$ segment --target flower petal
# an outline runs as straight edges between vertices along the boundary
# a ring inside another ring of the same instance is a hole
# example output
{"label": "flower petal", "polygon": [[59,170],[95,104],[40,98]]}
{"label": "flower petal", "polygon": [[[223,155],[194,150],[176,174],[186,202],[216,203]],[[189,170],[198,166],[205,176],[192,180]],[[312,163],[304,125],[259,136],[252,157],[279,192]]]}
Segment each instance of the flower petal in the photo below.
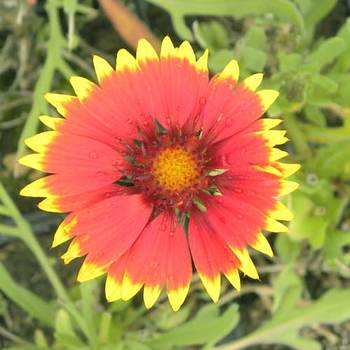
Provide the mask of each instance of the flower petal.
{"label": "flower petal", "polygon": [[244,80],[243,83],[246,88],[252,91],[254,91],[259,87],[261,83],[263,78],[263,74],[261,73],[258,73],[251,75]]}
{"label": "flower petal", "polygon": [[[191,277],[191,261],[185,235],[180,224],[175,226],[174,218],[164,215],[160,215],[149,223],[130,250],[130,255],[127,263],[126,272],[133,284],[145,284],[144,297],[146,307],[151,307],[158,297],[161,290],[166,283],[167,285],[169,300],[174,310],[178,310],[186,296]],[[148,264],[143,263],[148,260]]]}
{"label": "flower petal", "polygon": [[93,57],[93,61],[94,67],[98,81],[101,83],[103,79],[109,76],[110,76],[113,71],[113,69],[112,67],[106,60],[99,56],[95,55]]}
{"label": "flower petal", "polygon": [[[238,259],[229,247],[221,238],[218,233],[211,228],[200,215],[191,215],[189,226],[189,240],[191,252],[194,263],[202,282],[208,293],[214,302],[218,301],[220,293],[220,272],[232,277],[232,271],[236,269],[240,264]],[[233,282],[237,287],[237,280],[233,278],[228,279]]]}
{"label": "flower petal", "polygon": [[152,208],[144,199],[142,195],[121,195],[105,199],[87,207],[86,209],[81,210],[76,213],[76,224],[70,228],[70,235],[75,236],[75,240],[79,243],[81,250],[87,253],[86,264],[93,264],[101,268],[108,267],[128,250],[140,234],[147,223],[151,214]]}
{"label": "flower petal", "polygon": [[270,257],[274,256],[273,255],[273,252],[271,247],[268,241],[265,236],[261,233],[258,233],[256,240],[251,246],[256,250]]}
{"label": "flower petal", "polygon": [[239,66],[237,61],[235,60],[231,60],[226,66],[223,71],[219,74],[218,78],[224,80],[231,79],[236,82],[238,81],[239,75]]}
{"label": "flower petal", "polygon": [[153,60],[159,60],[159,58],[156,52],[151,44],[145,39],[140,39],[138,43],[136,54],[136,58],[139,64],[146,61]]}

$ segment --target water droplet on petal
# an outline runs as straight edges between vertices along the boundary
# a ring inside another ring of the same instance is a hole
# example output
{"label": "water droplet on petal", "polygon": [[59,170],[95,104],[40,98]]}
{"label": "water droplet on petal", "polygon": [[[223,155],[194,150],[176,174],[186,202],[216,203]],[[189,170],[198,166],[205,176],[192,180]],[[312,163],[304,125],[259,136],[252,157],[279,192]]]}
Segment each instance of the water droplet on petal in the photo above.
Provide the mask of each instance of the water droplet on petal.
{"label": "water droplet on petal", "polygon": [[150,266],[152,266],[150,267],[154,269],[158,267],[158,262],[157,261],[152,261],[154,262],[151,262]]}
{"label": "water droplet on petal", "polygon": [[205,97],[201,97],[199,100],[199,104],[203,105],[206,104],[206,98]]}
{"label": "water droplet on petal", "polygon": [[230,165],[229,160],[229,156],[227,154],[223,154],[221,158],[222,164],[224,167]]}
{"label": "water droplet on petal", "polygon": [[89,158],[93,159],[97,159],[98,157],[98,153],[94,151],[90,151],[92,152],[89,152]]}
{"label": "water droplet on petal", "polygon": [[170,284],[174,282],[174,280],[175,280],[173,275],[169,275],[168,277],[168,281]]}
{"label": "water droplet on petal", "polygon": [[240,188],[234,188],[234,191],[237,193],[241,193],[244,191]]}
{"label": "water droplet on petal", "polygon": [[242,220],[243,219],[243,215],[239,214],[237,214],[237,219]]}
{"label": "water droplet on petal", "polygon": [[225,121],[225,126],[227,127],[231,127],[234,123],[234,121],[232,117],[227,117]]}
{"label": "water droplet on petal", "polygon": [[226,218],[222,216],[220,216],[219,219],[221,222],[225,224],[226,222]]}

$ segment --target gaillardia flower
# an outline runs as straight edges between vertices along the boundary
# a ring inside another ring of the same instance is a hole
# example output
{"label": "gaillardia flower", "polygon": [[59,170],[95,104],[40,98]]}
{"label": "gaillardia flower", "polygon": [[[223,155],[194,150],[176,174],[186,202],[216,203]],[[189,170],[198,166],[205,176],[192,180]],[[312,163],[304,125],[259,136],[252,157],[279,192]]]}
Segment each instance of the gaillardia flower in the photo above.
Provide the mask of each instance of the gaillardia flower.
{"label": "gaillardia flower", "polygon": [[64,118],[41,116],[40,120],[52,130],[40,133],[26,140],[26,144],[37,153],[27,155],[19,161],[23,164],[51,174],[28,185],[20,193],[25,196],[46,197],[39,205],[41,209],[53,212],[69,212],[55,234],[53,247],[72,239],[67,251],[62,257],[65,263],[79,257],[85,257],[78,275],[78,281],[85,281],[107,273],[106,296],[109,301],[130,299],[143,287],[145,307],[151,307],[165,287],[172,308],[177,311],[187,295],[192,275],[192,261],[208,294],[216,303],[220,293],[220,277],[222,273],[236,289],[240,288],[239,270],[253,279],[258,279],[258,274],[248,252],[248,246],[270,256],[272,251],[261,230],[275,232],[286,231],[287,227],[277,220],[292,220],[291,212],[278,201],[279,196],[289,194],[298,184],[283,179],[298,169],[298,165],[278,162],[288,154],[274,147],[287,141],[284,130],[270,130],[279,124],[281,120],[260,118],[279,94],[272,90],[256,90],[262,80],[262,74],[255,74],[238,83],[239,67],[234,59],[220,73],[208,79],[207,50],[198,60],[187,40],[176,49],[167,36],[162,43],[159,57],[147,40],[140,40],[135,58],[124,49],[118,51],[115,70],[101,57],[94,56],[93,61],[99,85],[80,77],[71,77],[71,82],[76,96],[48,93],[46,98]]}

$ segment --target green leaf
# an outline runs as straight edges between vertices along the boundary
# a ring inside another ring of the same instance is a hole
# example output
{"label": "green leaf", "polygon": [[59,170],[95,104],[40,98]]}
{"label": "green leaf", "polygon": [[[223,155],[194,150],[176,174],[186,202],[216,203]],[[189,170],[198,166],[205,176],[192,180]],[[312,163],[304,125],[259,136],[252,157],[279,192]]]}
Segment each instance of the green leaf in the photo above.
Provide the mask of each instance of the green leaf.
{"label": "green leaf", "polygon": [[332,230],[327,233],[326,240],[325,244],[322,250],[324,254],[326,260],[344,260],[345,256],[344,255],[344,247],[348,245],[350,245],[350,236],[347,232],[343,232],[338,230]]}
{"label": "green leaf", "polygon": [[325,127],[326,125],[326,119],[325,115],[321,112],[320,108],[310,104],[307,104],[304,109],[305,116],[307,120],[316,125],[322,126]]}
{"label": "green leaf", "polygon": [[341,175],[344,171],[344,167],[350,162],[350,136],[349,139],[339,142],[335,143],[323,148],[317,152],[317,155],[313,161],[313,165],[315,169],[317,169],[318,173],[324,177],[329,178]]}
{"label": "green leaf", "polygon": [[284,52],[279,52],[277,53],[280,67],[280,71],[287,72],[292,71],[290,70],[295,70],[299,69],[303,59],[301,55],[297,53],[294,53],[288,54]]}
{"label": "green leaf", "polygon": [[315,85],[315,90],[319,90],[320,89],[324,90],[327,94],[332,94],[336,92],[338,88],[338,86],[337,82],[332,79],[331,78],[324,75],[317,74],[313,74],[311,78],[311,82]]}
{"label": "green leaf", "polygon": [[75,347],[78,346],[83,346],[84,344],[80,338],[77,335],[74,329],[69,315],[66,310],[60,309],[57,313],[55,323],[55,337],[56,341],[65,345],[68,347],[71,346]]}
{"label": "green leaf", "polygon": [[229,46],[229,38],[228,33],[225,27],[218,21],[211,20],[213,21],[204,22],[206,21],[201,22],[195,21],[193,27],[193,32],[194,30],[195,37],[200,44],[204,48],[208,48],[214,51],[219,49],[223,49]]}
{"label": "green leaf", "polygon": [[232,59],[234,58],[233,51],[231,50],[225,49],[221,49],[223,50],[218,50],[214,52],[211,54],[209,62],[209,66],[210,70],[214,72],[218,72],[222,70],[225,65]]}
{"label": "green leaf", "polygon": [[240,55],[240,63],[244,68],[249,70],[253,72],[259,72],[264,70],[265,65],[267,61],[267,54],[263,51],[262,50],[247,46],[246,46],[242,48]]}
{"label": "green leaf", "polygon": [[[255,331],[244,337],[236,341],[217,348],[217,350],[242,349],[253,345],[274,344],[281,344],[292,347],[293,349],[310,350],[321,349],[321,346],[315,341],[301,337],[300,332],[302,328],[316,324],[330,324],[342,322],[349,319],[350,315],[350,289],[341,290],[337,289],[332,289],[324,294],[322,297],[306,306],[284,309],[280,309],[273,315],[271,319]],[[280,303],[291,303],[291,293],[286,293]]]}
{"label": "green leaf", "polygon": [[276,0],[272,1],[260,0],[193,0],[189,1],[185,0],[146,0],[168,11],[172,19],[175,31],[182,37],[188,39],[192,39],[192,34],[185,23],[185,16],[231,16],[238,19],[244,18],[247,16],[257,16],[261,15],[265,16],[268,12],[278,19],[287,23],[292,23],[300,33],[304,33],[304,24],[302,16],[294,4],[287,0]]}
{"label": "green leaf", "polygon": [[[333,102],[345,107],[345,108],[349,108],[350,94],[350,77],[348,73],[344,74],[342,74],[337,76],[337,82],[339,86],[337,93],[333,96],[332,101]],[[350,59],[349,57],[349,61],[350,63]],[[349,67],[350,69],[350,64]]]}
{"label": "green leaf", "polygon": [[209,305],[202,308],[193,319],[184,324],[179,326],[168,332],[155,337],[155,338],[148,342],[152,348],[162,349],[166,345],[181,346],[201,344],[214,343],[221,339],[231,331],[238,323],[239,319],[238,306],[237,304],[233,304],[221,315],[218,314],[219,309],[217,305]]}
{"label": "green leaf", "polygon": [[150,350],[152,349],[148,346],[141,342],[136,341],[132,340],[127,340],[124,342],[124,346],[123,349],[128,350]]}
{"label": "green leaf", "polygon": [[0,262],[0,290],[10,299],[29,314],[32,317],[44,323],[45,325],[52,326],[54,325],[54,321],[52,317],[56,312],[56,308],[54,305],[50,304],[39,297],[29,290],[18,285],[13,279],[4,266]]}
{"label": "green leaf", "polygon": [[317,72],[321,71],[326,65],[331,63],[346,49],[346,45],[344,40],[338,37],[335,37],[322,41],[316,50],[315,50],[307,57],[305,61],[305,65],[304,69],[309,69],[310,71]]}
{"label": "green leaf", "polygon": [[346,44],[346,48],[338,58],[336,65],[334,70],[338,72],[345,73],[349,70],[350,66],[350,18],[348,18],[345,23],[339,31],[339,32],[337,36],[342,39],[343,39]]}
{"label": "green leaf", "polygon": [[154,320],[159,328],[164,331],[173,329],[184,323],[188,318],[191,312],[191,309],[189,305],[184,305],[186,306],[181,307],[181,309],[175,313],[169,308],[167,309],[157,310],[156,312],[152,313],[152,316],[154,316]]}
{"label": "green leaf", "polygon": [[[294,308],[298,300],[300,299],[302,291],[302,284],[300,279],[293,270],[292,267],[287,265],[282,272],[278,275],[277,279],[273,282],[274,286],[274,300],[273,311],[278,313],[282,312],[286,312],[286,313]],[[289,295],[286,297],[287,293]]]}
{"label": "green leaf", "polygon": [[301,250],[301,246],[300,242],[293,241],[288,235],[278,235],[275,242],[275,246],[277,253],[279,257],[284,263],[288,263],[293,262],[297,259],[299,255]]}
{"label": "green leaf", "polygon": [[292,201],[292,210],[295,216],[293,220],[290,225],[289,234],[292,238],[297,239],[308,239],[311,245],[315,250],[323,246],[325,240],[327,225],[328,227],[328,217],[324,215],[320,216],[315,215],[315,213],[317,206],[310,197],[304,194],[300,191],[293,194]]}
{"label": "green leaf", "polygon": [[267,39],[265,31],[265,29],[257,26],[253,26],[248,29],[248,30],[244,37],[244,39],[245,45],[258,49],[265,51],[267,48]]}
{"label": "green leaf", "polygon": [[[316,25],[333,9],[337,2],[337,0],[323,0],[321,1],[317,0],[313,0],[308,2],[307,10],[304,15],[305,26],[306,28],[308,40],[312,39],[315,29]],[[305,2],[305,0],[300,1]]]}

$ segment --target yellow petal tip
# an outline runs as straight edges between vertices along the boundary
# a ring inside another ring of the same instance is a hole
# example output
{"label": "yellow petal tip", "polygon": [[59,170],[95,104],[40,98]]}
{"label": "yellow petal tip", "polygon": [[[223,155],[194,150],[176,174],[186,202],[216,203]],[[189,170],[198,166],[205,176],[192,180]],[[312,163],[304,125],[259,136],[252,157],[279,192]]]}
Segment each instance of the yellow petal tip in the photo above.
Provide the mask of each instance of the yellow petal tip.
{"label": "yellow petal tip", "polygon": [[216,276],[210,277],[203,274],[199,273],[200,278],[208,294],[214,303],[217,303],[220,297],[221,283],[220,273],[219,272]]}
{"label": "yellow petal tip", "polygon": [[286,180],[282,180],[284,181],[281,181],[280,189],[278,194],[281,196],[289,194],[294,191],[299,187],[299,184],[295,182]]}
{"label": "yellow petal tip", "polygon": [[272,105],[279,95],[279,92],[275,90],[261,90],[257,92],[257,94],[260,99],[261,104],[264,111],[265,111]]}
{"label": "yellow petal tip", "polygon": [[122,284],[113,278],[112,276],[108,275],[106,281],[105,288],[105,292],[106,300],[109,302],[111,302],[122,299],[121,298],[121,294]]}
{"label": "yellow petal tip", "polygon": [[259,279],[259,276],[254,263],[253,262],[249,254],[247,249],[242,249],[232,248],[232,249],[234,253],[237,257],[239,259],[240,263],[239,269],[246,275],[253,279]]}
{"label": "yellow petal tip", "polygon": [[256,73],[246,78],[243,82],[243,83],[245,87],[246,88],[252,91],[255,91],[260,85],[263,79],[263,74],[261,73]]}
{"label": "yellow petal tip", "polygon": [[113,68],[112,67],[106,60],[99,56],[95,55],[93,57],[93,63],[96,75],[97,78],[100,83],[104,78],[109,76],[113,72]]}
{"label": "yellow petal tip", "polygon": [[178,311],[184,302],[189,290],[189,284],[183,287],[180,287],[176,289],[168,290],[168,300],[174,312]]}
{"label": "yellow petal tip", "polygon": [[157,285],[155,286],[146,286],[144,287],[143,296],[145,307],[148,309],[152,308],[153,306],[156,302],[161,292],[161,287]]}
{"label": "yellow petal tip", "polygon": [[139,63],[148,61],[153,60],[157,60],[159,59],[158,55],[153,47],[147,40],[142,38],[143,39],[140,39],[137,46],[136,57],[136,58]]}
{"label": "yellow petal tip", "polygon": [[219,79],[231,79],[235,81],[238,81],[239,75],[239,66],[237,61],[235,60],[231,60],[226,66],[223,71],[219,74]]}
{"label": "yellow petal tip", "polygon": [[273,257],[273,252],[271,247],[268,241],[265,236],[261,233],[259,233],[256,238],[256,239],[255,243],[251,245],[254,249],[270,257]]}
{"label": "yellow petal tip", "polygon": [[91,263],[88,263],[84,262],[80,269],[77,277],[77,281],[82,282],[84,282],[98,277],[105,273],[105,272],[104,268]]}

